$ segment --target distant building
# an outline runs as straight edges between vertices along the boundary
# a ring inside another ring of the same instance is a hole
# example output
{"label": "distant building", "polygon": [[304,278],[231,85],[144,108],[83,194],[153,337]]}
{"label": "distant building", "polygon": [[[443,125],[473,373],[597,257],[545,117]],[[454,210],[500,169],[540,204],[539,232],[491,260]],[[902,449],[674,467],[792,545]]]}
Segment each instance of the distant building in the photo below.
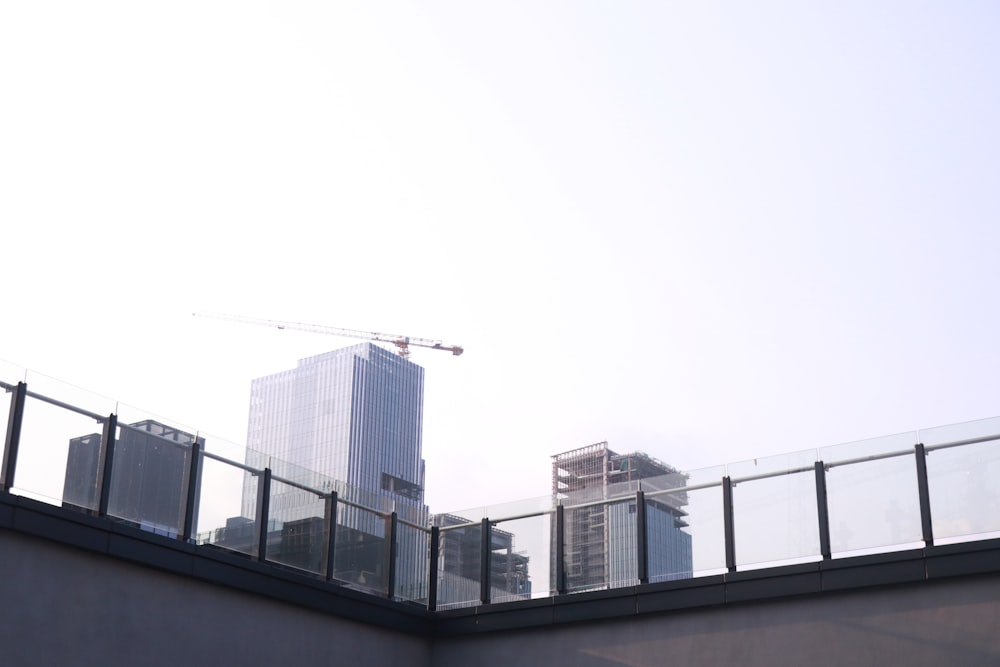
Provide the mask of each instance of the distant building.
{"label": "distant building", "polygon": [[[564,545],[566,584],[568,590],[585,590],[627,585],[638,580],[637,557],[636,492],[642,479],[644,491],[684,487],[685,476],[674,468],[642,453],[619,454],[610,449],[606,441],[552,456],[552,486],[553,500],[566,506]],[[684,531],[687,499],[685,492],[646,497],[646,521],[649,570],[654,581],[691,577],[692,572],[692,547],[690,534]],[[590,505],[591,501],[611,501]]]}
{"label": "distant building", "polygon": [[[378,589],[386,583],[385,514],[395,510],[401,519],[425,527],[429,517],[424,500],[424,462],[422,458],[423,367],[371,343],[364,343],[301,360],[295,368],[252,381],[247,440],[247,464],[255,468],[272,467],[273,475],[325,491],[332,490],[333,481],[347,483],[336,488],[344,502],[340,504],[335,577],[353,583]],[[427,537],[423,532],[402,528],[399,535],[396,560],[396,589],[403,597],[419,597],[426,581]],[[322,505],[316,496],[279,482],[271,487],[270,518],[284,524],[321,517]],[[242,512],[245,517],[255,517],[258,478],[248,475],[243,492]],[[380,514],[350,506],[351,502],[380,510]]]}
{"label": "distant building", "polygon": [[[109,515],[135,523],[148,530],[170,535],[180,534],[183,529],[192,446],[197,436],[151,420],[146,420],[129,425],[120,425],[114,451],[108,509]],[[70,439],[62,501],[68,505],[94,510],[98,508],[100,452],[101,434],[95,433]]]}

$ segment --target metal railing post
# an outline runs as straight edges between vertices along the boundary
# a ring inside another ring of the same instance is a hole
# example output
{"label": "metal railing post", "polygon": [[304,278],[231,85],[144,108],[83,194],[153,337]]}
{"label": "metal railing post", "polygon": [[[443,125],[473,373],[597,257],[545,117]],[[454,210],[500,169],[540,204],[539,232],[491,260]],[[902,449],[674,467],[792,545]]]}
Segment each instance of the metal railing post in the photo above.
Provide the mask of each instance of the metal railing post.
{"label": "metal railing post", "polygon": [[929,547],[934,545],[933,530],[929,489],[925,446],[919,442],[915,447],[916,468],[923,542]]}
{"label": "metal railing post", "polygon": [[395,596],[398,538],[398,515],[394,510],[388,517],[386,533],[387,558],[386,569],[387,574],[386,581],[386,594],[388,599],[392,600]]}
{"label": "metal railing post", "polygon": [[490,603],[491,583],[490,579],[491,569],[491,524],[488,518],[484,518],[481,523],[481,527],[480,592],[480,597],[481,603],[485,605]]}
{"label": "metal railing post", "polygon": [[327,521],[328,534],[325,548],[326,552],[325,557],[325,577],[328,582],[334,578],[335,568],[336,542],[337,530],[338,494],[335,490],[325,497],[325,514]]}
{"label": "metal railing post", "polygon": [[437,526],[432,526],[430,530],[430,553],[428,579],[428,588],[427,609],[430,611],[435,611],[437,606],[438,573],[440,553],[440,528]]}
{"label": "metal railing post", "polygon": [[831,559],[831,547],[829,519],[825,467],[822,461],[818,461],[814,463],[815,469],[815,483],[817,506],[817,512],[819,536],[821,554],[823,559],[827,560]]}
{"label": "metal railing post", "polygon": [[272,472],[270,468],[265,468],[261,474],[258,489],[255,520],[257,532],[256,557],[258,561],[266,561],[267,551],[269,511],[270,492]]}
{"label": "metal railing post", "polygon": [[98,515],[102,517],[107,516],[109,503],[116,442],[117,422],[117,416],[112,412],[104,423],[100,446],[100,460],[102,461],[98,481]]}
{"label": "metal railing post", "polygon": [[14,391],[10,406],[9,415],[5,437],[5,444],[2,462],[0,466],[0,490],[7,491],[14,485],[14,481],[23,416],[27,393],[27,386],[25,382],[19,381]]}
{"label": "metal railing post", "polygon": [[198,506],[200,499],[200,493],[202,462],[201,454],[204,442],[203,438],[197,437],[191,446],[190,454],[191,458],[189,468],[184,519],[181,537],[181,541],[190,541],[194,536],[197,528]]}
{"label": "metal railing post", "polygon": [[556,506],[555,523],[555,536],[556,540],[555,545],[555,587],[557,595],[562,595],[566,593],[565,550],[565,507],[561,504]]}
{"label": "metal railing post", "polygon": [[730,572],[736,572],[735,546],[732,486],[731,478],[728,475],[723,477],[723,507],[725,550],[726,569]]}
{"label": "metal railing post", "polygon": [[637,577],[640,584],[645,584],[649,583],[648,559],[648,531],[646,519],[646,508],[644,496],[644,492],[640,489],[636,494],[636,520],[637,538],[636,542],[637,556]]}

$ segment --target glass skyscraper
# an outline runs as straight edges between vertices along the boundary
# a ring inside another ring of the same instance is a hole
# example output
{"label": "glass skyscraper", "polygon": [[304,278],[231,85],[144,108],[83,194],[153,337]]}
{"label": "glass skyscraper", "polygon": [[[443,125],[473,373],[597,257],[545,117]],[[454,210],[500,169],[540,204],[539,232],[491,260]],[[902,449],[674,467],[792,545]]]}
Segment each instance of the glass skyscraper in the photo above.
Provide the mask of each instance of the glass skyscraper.
{"label": "glass skyscraper", "polygon": [[[343,546],[366,543],[376,553],[385,533],[385,522],[379,515],[349,506],[350,502],[388,512],[395,510],[402,520],[426,526],[429,514],[424,501],[424,461],[422,457],[422,431],[424,368],[372,343],[364,343],[300,360],[295,368],[252,380],[247,440],[248,463],[258,468],[269,465],[277,476],[297,475],[281,469],[296,470],[307,478],[292,480],[313,486],[317,483],[308,477],[310,471],[335,482],[342,501],[339,522],[346,532]],[[401,533],[397,553],[397,589],[409,596],[417,593],[412,589],[427,577],[421,564],[426,557],[426,538],[416,530]],[[287,493],[272,492],[270,517],[281,523],[307,520],[315,515],[315,504],[295,501],[303,495],[289,486]],[[244,487],[243,515],[254,517],[256,479],[249,476]],[[357,579],[370,582],[378,575],[376,563],[357,566]]]}

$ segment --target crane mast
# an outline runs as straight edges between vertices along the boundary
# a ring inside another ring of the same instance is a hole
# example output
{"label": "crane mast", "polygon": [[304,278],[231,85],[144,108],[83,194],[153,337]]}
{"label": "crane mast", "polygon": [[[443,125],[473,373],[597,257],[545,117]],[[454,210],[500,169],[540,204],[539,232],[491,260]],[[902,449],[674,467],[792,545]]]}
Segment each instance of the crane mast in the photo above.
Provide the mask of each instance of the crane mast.
{"label": "crane mast", "polygon": [[332,327],[328,326],[294,322],[289,322],[216,313],[203,313],[197,312],[192,315],[270,327],[281,329],[296,330],[389,343],[395,345],[400,356],[408,359],[410,355],[409,346],[415,346],[452,352],[456,356],[461,355],[464,351],[463,347],[455,345],[444,345],[441,341],[407,336]]}

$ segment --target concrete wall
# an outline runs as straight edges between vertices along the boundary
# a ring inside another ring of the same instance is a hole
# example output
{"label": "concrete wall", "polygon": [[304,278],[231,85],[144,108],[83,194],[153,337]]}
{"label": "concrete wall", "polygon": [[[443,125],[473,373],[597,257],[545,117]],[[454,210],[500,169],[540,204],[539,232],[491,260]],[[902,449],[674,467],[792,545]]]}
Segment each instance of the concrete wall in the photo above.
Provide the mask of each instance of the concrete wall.
{"label": "concrete wall", "polygon": [[[431,639],[432,629],[403,631],[372,625],[177,574],[11,530],[0,530],[0,665],[16,667],[38,665],[359,665],[389,665],[393,667],[514,667],[525,665],[588,667],[682,665],[908,665],[1000,665],[1000,574],[975,574],[841,592],[745,602],[589,622],[563,623],[510,631],[476,632],[476,623],[489,619],[470,616],[470,633]],[[347,600],[348,611],[363,603]],[[993,550],[976,557],[995,559]]]}
{"label": "concrete wall", "polygon": [[1000,577],[992,575],[811,597],[791,598],[632,618],[625,621],[601,622],[548,627],[543,629],[472,635],[435,641],[431,659],[434,667],[515,667],[531,665],[586,667],[651,667],[665,665],[808,665],[812,667],[827,665],[904,665],[908,667],[1000,664]]}
{"label": "concrete wall", "polygon": [[428,667],[430,647],[425,639],[346,620],[190,578],[164,572],[5,530],[0,531],[0,665],[12,667],[66,665],[223,666],[232,665],[391,665],[395,667]]}

